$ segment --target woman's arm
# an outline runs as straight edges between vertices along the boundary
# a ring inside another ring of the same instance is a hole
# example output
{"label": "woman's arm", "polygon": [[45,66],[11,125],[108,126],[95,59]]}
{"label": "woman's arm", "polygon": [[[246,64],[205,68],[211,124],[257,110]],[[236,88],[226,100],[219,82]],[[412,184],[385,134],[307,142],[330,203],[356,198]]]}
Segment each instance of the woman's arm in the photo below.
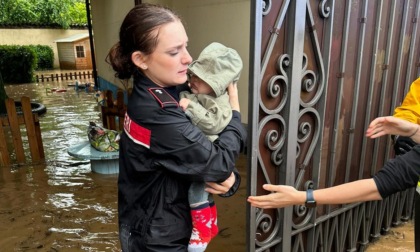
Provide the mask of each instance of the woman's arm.
{"label": "woman's arm", "polygon": [[[323,189],[314,190],[313,194],[317,204],[341,204],[382,199],[382,197],[386,197],[393,193],[407,189],[415,185],[419,177],[420,171],[420,146],[418,145],[406,154],[389,161],[385,164],[384,168],[377,173],[374,178],[359,180]],[[306,191],[297,191],[294,187],[282,185],[269,185],[262,185],[265,190],[274,192],[263,196],[249,196],[248,201],[253,206],[261,208],[280,208],[300,204],[304,204],[306,200]],[[377,118],[371,122],[366,132],[366,137],[375,138],[388,134],[407,136],[411,137],[415,142],[420,143],[420,126],[416,124],[391,116]]]}
{"label": "woman's arm", "polygon": [[420,125],[413,123],[407,121],[396,117],[390,116],[384,117],[379,117],[373,120],[370,124],[366,132],[366,136],[372,138],[376,138],[387,134],[392,135],[397,135],[410,137],[414,141],[417,143],[420,143]]}
{"label": "woman's arm", "polygon": [[[416,145],[412,150],[405,154],[397,157],[386,162],[383,168],[372,178],[359,180],[328,188],[322,189],[314,190],[313,195],[318,204],[341,204],[374,200],[379,200],[397,192],[402,191],[415,186],[420,175],[420,145]],[[271,194],[260,196],[249,196],[248,201],[253,206],[261,208],[278,208],[305,203],[306,199],[306,191],[297,191],[293,186],[277,185],[264,185],[263,189],[274,192]]]}
{"label": "woman's arm", "polygon": [[[341,204],[382,199],[379,193],[376,185],[373,179],[365,179],[323,189],[314,190],[313,194],[317,204]],[[271,191],[274,193],[262,196],[249,196],[248,201],[252,206],[260,208],[281,208],[294,205],[304,205],[306,201],[306,192],[296,190],[293,186],[267,184],[262,187],[267,191]]]}

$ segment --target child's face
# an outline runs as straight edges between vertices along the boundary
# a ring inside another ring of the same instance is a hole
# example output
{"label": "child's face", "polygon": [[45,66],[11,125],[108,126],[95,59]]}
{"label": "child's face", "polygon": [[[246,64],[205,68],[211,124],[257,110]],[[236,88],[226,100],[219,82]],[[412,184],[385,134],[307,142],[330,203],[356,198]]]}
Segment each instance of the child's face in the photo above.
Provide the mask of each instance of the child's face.
{"label": "child's face", "polygon": [[191,75],[190,78],[190,86],[192,93],[197,94],[205,94],[209,95],[213,93],[213,89],[204,81],[197,76],[195,75]]}

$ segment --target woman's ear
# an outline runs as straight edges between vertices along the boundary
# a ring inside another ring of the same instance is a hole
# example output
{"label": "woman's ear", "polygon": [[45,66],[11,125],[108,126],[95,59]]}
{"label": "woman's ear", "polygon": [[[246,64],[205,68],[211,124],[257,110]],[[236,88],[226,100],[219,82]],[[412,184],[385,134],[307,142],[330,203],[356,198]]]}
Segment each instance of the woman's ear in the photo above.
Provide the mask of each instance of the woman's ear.
{"label": "woman's ear", "polygon": [[131,58],[132,62],[138,67],[143,70],[146,70],[148,68],[146,62],[145,64],[146,56],[144,54],[139,51],[136,51],[132,53]]}

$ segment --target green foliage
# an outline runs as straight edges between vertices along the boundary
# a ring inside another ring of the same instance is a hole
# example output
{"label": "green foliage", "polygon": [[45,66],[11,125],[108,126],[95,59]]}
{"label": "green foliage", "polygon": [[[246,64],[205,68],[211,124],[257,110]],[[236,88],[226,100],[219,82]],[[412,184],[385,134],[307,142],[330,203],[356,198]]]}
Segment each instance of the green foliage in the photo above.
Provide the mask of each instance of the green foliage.
{"label": "green foliage", "polygon": [[31,7],[31,3],[26,0],[13,0],[15,1],[8,0],[4,0],[4,20],[6,24],[12,25],[23,24],[27,24],[37,19],[37,15],[33,10]]}
{"label": "green foliage", "polygon": [[0,45],[0,74],[2,75],[4,82],[9,83],[29,83],[33,81],[34,71],[37,65],[37,56],[35,52],[31,47],[27,46],[5,45]]}
{"label": "green foliage", "polygon": [[83,2],[77,2],[70,6],[69,11],[69,13],[71,24],[88,26],[87,25],[87,21],[86,6],[85,2],[81,1]]}
{"label": "green foliage", "polygon": [[34,6],[38,14],[39,12],[39,24],[46,24],[57,25],[63,28],[69,28],[70,24],[70,18],[68,14],[69,6],[69,0],[51,1],[53,0],[38,0]]}
{"label": "green foliage", "polygon": [[32,26],[53,27],[68,28],[71,26],[87,26],[87,17],[85,3],[83,0],[0,0],[0,25],[7,26]]}
{"label": "green foliage", "polygon": [[53,69],[54,58],[54,54],[53,50],[50,46],[42,45],[30,45],[29,47],[36,53],[38,60],[37,65],[35,70],[40,70]]}

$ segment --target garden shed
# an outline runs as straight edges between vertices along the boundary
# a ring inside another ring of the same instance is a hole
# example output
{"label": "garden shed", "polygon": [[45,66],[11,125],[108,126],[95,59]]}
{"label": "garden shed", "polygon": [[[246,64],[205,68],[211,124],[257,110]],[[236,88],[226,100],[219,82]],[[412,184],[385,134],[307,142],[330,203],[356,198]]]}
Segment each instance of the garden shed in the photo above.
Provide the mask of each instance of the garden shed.
{"label": "garden shed", "polygon": [[60,69],[74,69],[78,70],[87,69],[92,69],[92,64],[91,51],[88,33],[83,33],[79,34],[76,34],[69,37],[56,40],[54,41],[57,45],[58,56],[60,67]]}

